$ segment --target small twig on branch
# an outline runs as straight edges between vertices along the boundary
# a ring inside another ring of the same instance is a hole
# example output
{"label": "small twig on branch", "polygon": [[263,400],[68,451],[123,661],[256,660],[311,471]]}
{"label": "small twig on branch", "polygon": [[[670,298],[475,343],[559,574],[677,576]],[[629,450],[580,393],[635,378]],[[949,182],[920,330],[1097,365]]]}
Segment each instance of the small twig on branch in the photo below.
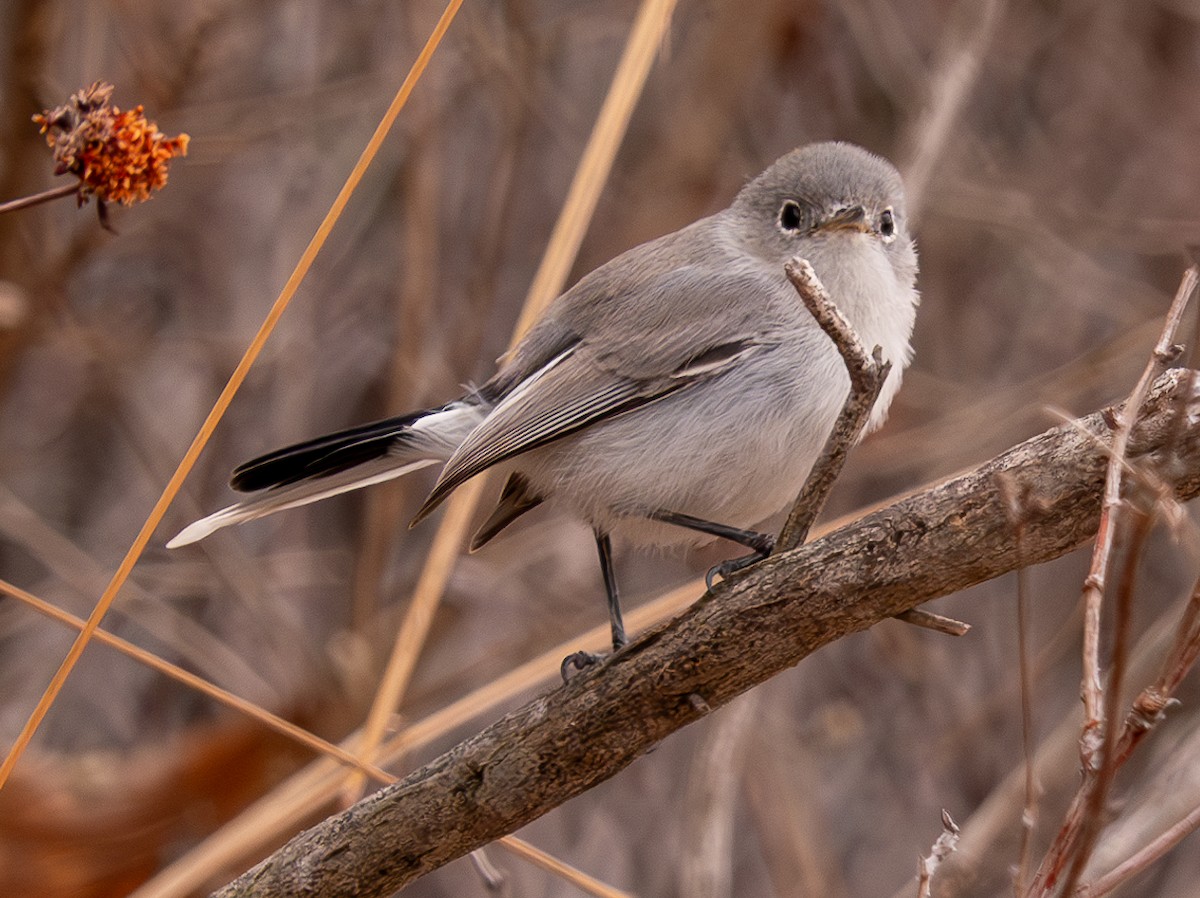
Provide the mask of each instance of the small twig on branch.
{"label": "small twig on branch", "polygon": [[930,854],[919,859],[918,885],[918,898],[931,898],[931,883],[932,877],[940,865],[956,848],[959,837],[959,829],[948,812],[942,809],[942,822],[943,830],[933,844]]}
{"label": "small twig on branch", "polygon": [[1138,565],[1154,521],[1153,509],[1136,509],[1136,514],[1129,514],[1133,509],[1128,509],[1122,526],[1130,533],[1120,573],[1113,626],[1114,634],[1110,677],[1105,692],[1103,739],[1100,749],[1097,769],[1094,776],[1084,776],[1084,785],[1080,791],[1082,812],[1079,817],[1078,835],[1070,851],[1071,861],[1061,892],[1065,897],[1073,894],[1100,835],[1108,821],[1106,806],[1113,782],[1120,765],[1116,757],[1116,728],[1114,723],[1121,696],[1129,649],[1133,595]]}
{"label": "small twig on branch", "polygon": [[[850,389],[841,412],[793,507],[775,543],[773,554],[789,551],[805,541],[835,482],[842,470],[849,451],[860,438],[891,367],[890,361],[882,360],[880,346],[869,354],[852,326],[840,311],[806,259],[795,258],[785,264],[785,272],[806,308],[835,345],[843,359],[850,379]],[[968,624],[924,610],[911,609],[895,617],[910,624],[954,636],[964,636],[971,628]]]}
{"label": "small twig on branch", "polygon": [[1167,709],[1178,701],[1173,697],[1180,684],[1195,664],[1200,653],[1200,580],[1197,580],[1183,612],[1173,645],[1165,660],[1161,674],[1155,682],[1143,690],[1135,700],[1125,722],[1117,747],[1116,758],[1123,762],[1145,737],[1163,718]]}
{"label": "small twig on branch", "polygon": [[891,367],[890,361],[882,360],[879,346],[869,355],[853,328],[841,313],[807,261],[796,258],[785,264],[785,272],[805,306],[842,355],[850,378],[850,391],[845,404],[775,543],[774,553],[788,552],[803,543],[842,469],[849,450],[858,440]]}
{"label": "small twig on branch", "polygon": [[965,636],[970,630],[972,625],[954,619],[919,608],[914,608],[895,615],[895,618],[918,627],[953,636]]}
{"label": "small twig on branch", "polygon": [[484,886],[490,892],[500,892],[505,885],[506,879],[503,873],[492,863],[485,850],[481,848],[470,853],[469,857],[475,870]]}
{"label": "small twig on branch", "polygon": [[[1084,432],[1061,426],[1031,439],[973,471],[914,494],[789,553],[771,556],[668,621],[641,634],[622,652],[515,711],[392,786],[388,786],[299,836],[218,893],[223,898],[256,894],[389,895],[413,879],[526,824],[622,770],[664,738],[829,643],[913,607],[1015,569],[1018,563],[1038,564],[1060,556],[1096,535],[1106,458],[1094,435],[1108,432],[1100,413],[1083,420]],[[1161,376],[1150,393],[1129,440],[1129,458],[1167,452],[1180,476],[1173,489],[1182,501],[1200,494],[1200,423],[1189,420],[1177,435],[1176,403],[1193,399],[1182,371]],[[1020,560],[994,476],[1014,470],[1051,510],[1028,525]]]}

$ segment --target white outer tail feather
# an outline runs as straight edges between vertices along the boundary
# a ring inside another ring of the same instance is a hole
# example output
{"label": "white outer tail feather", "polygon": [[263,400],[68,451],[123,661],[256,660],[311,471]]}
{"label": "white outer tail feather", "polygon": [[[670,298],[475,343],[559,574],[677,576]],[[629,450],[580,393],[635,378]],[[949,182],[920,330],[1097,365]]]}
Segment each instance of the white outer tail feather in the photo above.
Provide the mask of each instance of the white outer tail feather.
{"label": "white outer tail feather", "polygon": [[398,465],[395,458],[384,457],[330,476],[272,489],[216,512],[189,525],[166,543],[166,548],[176,548],[198,542],[220,529],[288,509],[294,508],[377,483],[383,482],[440,462],[439,458],[426,458]]}
{"label": "white outer tail feather", "polygon": [[460,401],[420,417],[409,426],[410,440],[402,446],[394,447],[389,454],[327,476],[300,480],[292,484],[265,489],[189,525],[166,543],[167,548],[176,548],[197,542],[223,528],[322,500],[326,498],[399,477],[430,465],[443,463],[465,437],[484,417],[487,410],[477,403]]}

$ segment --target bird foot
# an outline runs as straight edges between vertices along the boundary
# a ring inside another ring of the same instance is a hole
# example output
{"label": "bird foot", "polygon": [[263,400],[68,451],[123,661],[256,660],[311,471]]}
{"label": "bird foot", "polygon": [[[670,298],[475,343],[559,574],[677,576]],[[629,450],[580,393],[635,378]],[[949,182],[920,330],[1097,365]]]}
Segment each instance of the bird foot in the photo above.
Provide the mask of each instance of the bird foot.
{"label": "bird foot", "polygon": [[728,560],[711,567],[706,574],[705,580],[707,589],[712,590],[718,577],[722,580],[727,580],[730,576],[747,568],[766,558],[770,553],[769,548],[766,552],[756,551],[746,556]]}
{"label": "bird foot", "polygon": [[609,655],[583,651],[579,651],[565,657],[560,666],[560,674],[564,683],[569,683],[571,678],[601,663]]}

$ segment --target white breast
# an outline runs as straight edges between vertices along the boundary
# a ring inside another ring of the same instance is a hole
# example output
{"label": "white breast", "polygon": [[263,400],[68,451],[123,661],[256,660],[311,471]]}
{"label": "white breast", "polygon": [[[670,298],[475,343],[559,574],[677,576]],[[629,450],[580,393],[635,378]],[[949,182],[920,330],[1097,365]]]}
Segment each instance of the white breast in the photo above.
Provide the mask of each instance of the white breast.
{"label": "white breast", "polygon": [[[541,495],[583,517],[599,529],[629,536],[638,542],[663,545],[697,543],[706,538],[689,531],[645,520],[646,512],[662,509],[742,528],[752,527],[794,500],[822,448],[848,393],[849,380],[842,357],[795,297],[800,310],[795,329],[779,345],[754,355],[734,370],[625,415],[598,424],[527,454],[516,463]],[[877,343],[894,366],[870,420],[871,429],[882,423],[911,354],[909,339],[915,316],[915,291],[899,284],[878,243],[866,235],[839,233],[839,258],[832,260],[815,251],[812,263],[838,305],[857,330],[869,352]],[[853,265],[833,265],[847,249],[860,253]]]}

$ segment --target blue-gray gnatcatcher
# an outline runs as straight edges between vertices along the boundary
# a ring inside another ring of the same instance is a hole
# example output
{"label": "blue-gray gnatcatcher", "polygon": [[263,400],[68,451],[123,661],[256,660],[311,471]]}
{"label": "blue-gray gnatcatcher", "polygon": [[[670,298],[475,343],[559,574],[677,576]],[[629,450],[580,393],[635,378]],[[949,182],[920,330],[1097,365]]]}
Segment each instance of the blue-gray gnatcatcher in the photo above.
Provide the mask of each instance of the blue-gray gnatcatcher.
{"label": "blue-gray gnatcatcher", "polygon": [[784,263],[796,255],[808,260],[868,349],[878,344],[893,367],[871,415],[868,430],[882,423],[908,361],[917,301],[915,248],[907,228],[903,187],[892,164],[854,145],[834,142],[805,146],[784,156],[742,189],[728,209],[621,254],[582,279],[556,300],[482,387],[445,406],[352,428],[269,453],[235,469],[230,485],[250,496],[189,526],[167,544],[173,548],[200,540],[218,529],[442,463],[440,477],[413,523],[423,518],[462,482],[496,465],[509,473],[498,504],[472,540],[476,549],[520,515],[546,500],[585,518],[595,531],[609,603],[615,649],[625,643],[612,564],[610,534],[659,545],[695,542],[714,535],[733,539],[765,556],[772,539],[747,529],[782,508],[800,490],[848,394],[849,378],[838,350],[807,312],[784,273]]}

